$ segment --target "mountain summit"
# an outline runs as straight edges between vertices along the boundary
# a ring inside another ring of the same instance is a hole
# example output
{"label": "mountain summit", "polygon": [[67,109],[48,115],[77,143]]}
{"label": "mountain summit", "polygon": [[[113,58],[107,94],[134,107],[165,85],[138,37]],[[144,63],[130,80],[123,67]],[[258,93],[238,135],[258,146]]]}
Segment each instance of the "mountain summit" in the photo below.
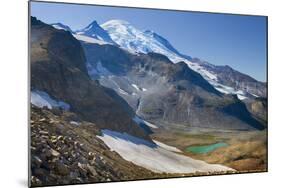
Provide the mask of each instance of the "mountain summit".
{"label": "mountain summit", "polygon": [[75,34],[87,36],[90,37],[103,41],[114,44],[115,43],[111,38],[107,32],[98,24],[96,20],[95,20],[89,24],[89,25],[84,28],[75,32],[77,33]]}
{"label": "mountain summit", "polygon": [[208,81],[215,89],[224,94],[235,94],[240,100],[244,100],[248,98],[265,97],[267,96],[266,83],[260,82],[249,76],[239,72],[233,69],[229,70],[226,66],[217,66],[197,58],[191,58],[193,57],[180,53],[167,39],[153,31],[149,30],[141,31],[128,22],[123,20],[114,19],[99,25],[96,20],[92,21],[88,26],[78,31],[74,32],[67,26],[60,23],[52,24],[52,26],[58,29],[66,30],[71,32],[75,38],[83,42],[92,43],[96,43],[101,45],[108,44],[114,44],[132,53],[142,53],[147,54],[151,52],[161,54],[170,59],[173,63],[184,62],[193,70],[202,75],[204,79]]}

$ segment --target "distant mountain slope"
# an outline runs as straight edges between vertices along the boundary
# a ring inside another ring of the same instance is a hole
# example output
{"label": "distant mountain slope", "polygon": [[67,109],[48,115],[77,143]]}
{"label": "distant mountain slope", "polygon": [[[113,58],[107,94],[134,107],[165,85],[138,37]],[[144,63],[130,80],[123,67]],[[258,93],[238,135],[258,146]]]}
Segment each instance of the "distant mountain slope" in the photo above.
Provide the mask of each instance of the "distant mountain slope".
{"label": "distant mountain slope", "polygon": [[136,114],[148,121],[152,122],[158,125],[168,126],[172,127],[177,126],[181,126],[181,128],[194,127],[216,128],[229,129],[262,129],[265,127],[253,117],[248,111],[245,105],[235,96],[222,94],[217,90],[199,74],[188,67],[186,63],[180,62],[175,64],[162,54],[151,53],[143,54],[133,54],[125,50],[113,45],[102,45],[91,43],[82,43],[87,60],[87,66],[89,75],[94,79],[98,79],[100,83],[106,87],[114,89],[119,95],[125,99],[136,112]]}
{"label": "distant mountain slope", "polygon": [[207,70],[215,73],[217,77],[218,83],[220,83],[223,85],[228,86],[232,88],[237,91],[242,90],[240,91],[244,91],[246,97],[252,97],[250,96],[259,97],[267,97],[267,84],[263,82],[258,81],[251,77],[247,75],[235,70],[229,66],[215,66],[209,64],[209,63],[205,63],[200,66],[204,67]]}
{"label": "distant mountain slope", "polygon": [[[153,52],[162,54],[166,56],[175,63],[181,62],[182,61],[188,64],[190,68],[199,73],[216,88],[221,92],[225,93],[229,93],[236,94],[242,100],[248,97],[252,98],[258,96],[262,97],[266,97],[267,94],[266,89],[266,84],[259,82],[252,78],[232,69],[233,71],[229,75],[229,69],[225,66],[215,66],[209,63],[203,61],[197,58],[193,58],[189,56],[184,55],[179,52],[170,44],[168,40],[154,32],[148,30],[143,32],[139,30],[129,23],[125,21],[121,20],[111,20],[101,25],[109,34],[114,41],[123,48],[128,50],[131,52],[137,52],[144,53]],[[186,45],[192,45],[191,43]]]}
{"label": "distant mountain slope", "polygon": [[[198,58],[193,58],[190,56],[182,54],[175,48],[172,45],[169,41],[160,35],[150,30],[140,31],[131,24],[123,20],[111,20],[101,25],[94,21],[84,28],[75,32],[70,31],[68,27],[62,24],[57,24],[53,26],[62,29],[69,30],[78,40],[89,43],[110,44],[116,44],[132,53],[146,53],[153,52],[162,54],[166,56],[175,63],[182,62],[180,61],[187,63],[190,68],[199,73],[211,84],[219,91],[226,94],[233,94],[237,95],[239,99],[243,100],[247,98],[266,97],[267,95],[267,87],[266,83],[260,82],[251,77],[239,72],[227,66],[217,66],[209,63]],[[192,44],[186,44],[191,46]],[[233,71],[229,71],[230,68]]]}
{"label": "distant mountain slope", "polygon": [[118,101],[118,98],[116,97],[105,88],[101,86],[98,82],[92,81],[88,75],[86,65],[85,66],[86,59],[82,48],[80,42],[73,37],[70,33],[63,30],[59,30],[40,21],[33,17],[31,19],[31,91],[41,91],[47,93],[53,101],[62,101],[70,106],[70,110],[76,113],[82,118],[88,121],[93,122],[100,128],[104,128],[127,133],[150,140],[149,136],[133,120],[133,112],[129,113],[129,105],[125,109],[126,104],[122,101]]}

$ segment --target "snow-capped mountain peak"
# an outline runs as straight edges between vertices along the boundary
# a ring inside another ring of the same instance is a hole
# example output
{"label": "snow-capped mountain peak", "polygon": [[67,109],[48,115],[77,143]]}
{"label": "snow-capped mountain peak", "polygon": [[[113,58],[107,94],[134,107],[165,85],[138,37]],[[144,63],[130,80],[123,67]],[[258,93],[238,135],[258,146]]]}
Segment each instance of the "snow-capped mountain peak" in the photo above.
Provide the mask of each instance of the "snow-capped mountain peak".
{"label": "snow-capped mountain peak", "polygon": [[232,88],[231,85],[227,86],[221,83],[216,72],[216,66],[202,60],[185,55],[182,54],[174,48],[172,44],[166,39],[152,30],[148,30],[142,31],[136,28],[131,24],[126,21],[120,20],[111,20],[101,25],[101,26],[119,46],[131,52],[136,53],[146,53],[153,52],[162,54],[168,57],[172,62],[177,63],[182,61],[186,63],[190,68],[199,73],[212,85],[219,91],[223,93],[230,94],[228,93],[235,94],[241,99],[245,99],[248,94],[240,89],[236,88]]}
{"label": "snow-capped mountain peak", "polygon": [[244,87],[233,87],[233,84],[222,81],[223,76],[220,70],[221,68],[217,66],[211,64],[205,61],[185,55],[181,53],[166,39],[152,30],[142,30],[138,29],[128,22],[123,20],[113,19],[115,20],[110,20],[100,25],[95,21],[91,22],[88,26],[74,33],[74,35],[78,40],[86,42],[102,44],[116,44],[120,47],[132,53],[147,53],[151,52],[158,53],[164,55],[170,59],[173,63],[184,62],[193,70],[199,73],[215,88],[221,93],[232,94],[236,94],[240,99],[244,99],[249,96],[248,91],[245,91]]}
{"label": "snow-capped mountain peak", "polygon": [[75,32],[77,33],[75,34],[82,35],[94,38],[105,42],[114,44],[114,42],[106,31],[98,24],[96,20],[94,20],[88,25],[84,28]]}
{"label": "snow-capped mountain peak", "polygon": [[105,28],[103,27],[116,26],[114,27],[119,26],[123,26],[121,25],[126,26],[132,26],[128,21],[117,19],[112,19],[114,20],[110,20],[102,24],[101,27]]}
{"label": "snow-capped mountain peak", "polygon": [[[139,52],[144,53],[153,52],[160,53],[167,56],[171,59],[172,59],[171,54],[177,53],[177,52],[168,41],[153,31],[150,30],[142,31],[134,27],[133,25],[126,21],[122,20],[111,20],[101,25],[102,28],[107,31],[110,36],[117,44],[126,49],[132,52]],[[174,61],[177,62],[179,61]]]}
{"label": "snow-capped mountain peak", "polygon": [[52,23],[54,24],[49,24],[51,25],[55,28],[61,30],[69,31],[69,32],[73,33],[73,32],[70,27],[61,23]]}
{"label": "snow-capped mountain peak", "polygon": [[99,28],[99,26],[96,20],[95,20],[91,22],[88,26],[83,29],[84,32],[93,30],[97,28]]}

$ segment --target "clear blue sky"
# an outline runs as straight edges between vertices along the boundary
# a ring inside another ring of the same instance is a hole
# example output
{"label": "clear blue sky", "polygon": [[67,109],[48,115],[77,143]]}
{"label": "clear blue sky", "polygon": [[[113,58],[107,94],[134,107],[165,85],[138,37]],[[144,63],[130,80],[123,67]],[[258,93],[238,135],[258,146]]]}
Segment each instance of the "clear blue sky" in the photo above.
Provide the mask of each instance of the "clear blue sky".
{"label": "clear blue sky", "polygon": [[112,19],[120,19],[128,21],[137,28],[145,30],[149,29],[154,31],[170,41],[173,46],[181,53],[202,59],[216,65],[228,65],[241,72],[249,75],[260,81],[266,81],[266,17],[256,16],[246,16],[189,12],[169,11],[146,9],[121,8],[97,6],[35,2],[31,2],[31,15],[36,17],[46,23],[51,23],[60,22],[67,25],[74,30],[80,29],[86,26],[95,19],[100,24]]}

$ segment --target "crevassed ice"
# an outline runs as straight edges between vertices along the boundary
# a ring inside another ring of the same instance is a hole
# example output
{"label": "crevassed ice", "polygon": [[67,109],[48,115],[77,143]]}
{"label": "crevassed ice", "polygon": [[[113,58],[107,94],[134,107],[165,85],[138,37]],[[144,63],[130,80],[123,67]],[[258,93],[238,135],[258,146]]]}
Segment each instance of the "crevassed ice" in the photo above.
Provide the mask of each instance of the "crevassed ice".
{"label": "crevassed ice", "polygon": [[31,91],[31,103],[36,106],[41,108],[45,106],[49,109],[51,109],[55,107],[59,107],[65,110],[69,110],[70,109],[70,105],[62,101],[56,100],[51,98],[48,93],[44,92],[45,91],[41,91],[35,90],[37,91]]}

